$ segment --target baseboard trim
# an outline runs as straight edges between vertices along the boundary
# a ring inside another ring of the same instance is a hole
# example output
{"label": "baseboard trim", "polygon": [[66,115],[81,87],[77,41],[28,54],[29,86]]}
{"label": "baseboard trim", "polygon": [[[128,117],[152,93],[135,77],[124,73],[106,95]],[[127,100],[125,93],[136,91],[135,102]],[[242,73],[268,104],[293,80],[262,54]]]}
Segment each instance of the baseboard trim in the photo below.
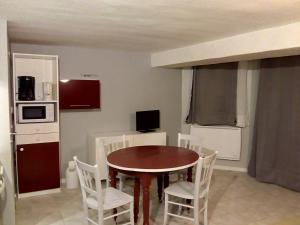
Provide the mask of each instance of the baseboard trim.
{"label": "baseboard trim", "polygon": [[247,172],[247,168],[240,167],[224,166],[220,165],[216,165],[215,164],[214,169],[221,170],[235,171],[238,172],[245,172],[245,173]]}
{"label": "baseboard trim", "polygon": [[18,194],[18,197],[19,199],[24,198],[36,196],[48,194],[58,193],[62,190],[59,188],[55,188],[57,189],[50,189],[41,191],[31,192]]}

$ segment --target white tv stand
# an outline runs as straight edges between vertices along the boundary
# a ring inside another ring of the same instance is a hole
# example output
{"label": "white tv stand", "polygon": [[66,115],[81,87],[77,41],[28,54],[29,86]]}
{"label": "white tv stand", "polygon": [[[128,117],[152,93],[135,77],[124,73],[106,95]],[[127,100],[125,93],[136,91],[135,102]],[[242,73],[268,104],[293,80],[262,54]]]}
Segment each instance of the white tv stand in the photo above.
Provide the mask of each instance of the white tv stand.
{"label": "white tv stand", "polygon": [[106,157],[103,153],[102,145],[101,144],[101,140],[114,136],[123,135],[127,135],[131,140],[132,146],[151,145],[166,145],[167,136],[166,132],[156,131],[157,132],[142,133],[134,131],[114,131],[116,132],[95,133],[89,136],[89,144],[88,159],[88,163],[93,164],[97,164],[99,168],[100,172],[100,179],[106,179],[108,173],[106,163]]}

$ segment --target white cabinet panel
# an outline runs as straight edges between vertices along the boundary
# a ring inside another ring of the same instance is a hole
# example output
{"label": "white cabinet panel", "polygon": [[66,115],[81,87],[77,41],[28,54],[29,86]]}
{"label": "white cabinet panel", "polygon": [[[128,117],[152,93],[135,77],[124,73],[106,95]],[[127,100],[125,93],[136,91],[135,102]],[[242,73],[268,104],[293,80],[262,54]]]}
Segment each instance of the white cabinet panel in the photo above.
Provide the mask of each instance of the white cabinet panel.
{"label": "white cabinet panel", "polygon": [[33,123],[23,124],[16,124],[16,133],[21,134],[27,134],[46,133],[52,133],[59,132],[59,123],[57,122],[53,122],[55,123],[37,123],[31,124]]}
{"label": "white cabinet panel", "polygon": [[46,134],[39,134],[21,135],[16,135],[16,145],[27,144],[40,143],[55,142],[59,142],[59,133],[50,133]]}

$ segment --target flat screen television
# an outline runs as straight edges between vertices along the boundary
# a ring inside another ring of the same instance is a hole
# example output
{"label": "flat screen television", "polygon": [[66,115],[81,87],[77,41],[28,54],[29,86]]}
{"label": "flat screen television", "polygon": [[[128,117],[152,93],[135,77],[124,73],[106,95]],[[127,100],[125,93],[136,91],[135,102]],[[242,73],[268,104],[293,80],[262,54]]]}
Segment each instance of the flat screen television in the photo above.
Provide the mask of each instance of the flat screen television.
{"label": "flat screen television", "polygon": [[142,132],[150,132],[160,128],[160,114],[159,110],[149,110],[147,111],[137,111],[136,114],[136,130]]}

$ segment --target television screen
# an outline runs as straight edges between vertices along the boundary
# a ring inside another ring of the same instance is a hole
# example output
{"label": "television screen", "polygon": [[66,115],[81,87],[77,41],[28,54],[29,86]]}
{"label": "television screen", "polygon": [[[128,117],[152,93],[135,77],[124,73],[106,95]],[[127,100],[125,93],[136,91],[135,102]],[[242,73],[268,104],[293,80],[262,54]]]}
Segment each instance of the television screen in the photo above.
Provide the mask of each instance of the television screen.
{"label": "television screen", "polygon": [[159,110],[150,110],[148,111],[137,111],[136,114],[136,130],[139,131],[143,132],[152,131],[156,129],[160,128],[160,119]]}

